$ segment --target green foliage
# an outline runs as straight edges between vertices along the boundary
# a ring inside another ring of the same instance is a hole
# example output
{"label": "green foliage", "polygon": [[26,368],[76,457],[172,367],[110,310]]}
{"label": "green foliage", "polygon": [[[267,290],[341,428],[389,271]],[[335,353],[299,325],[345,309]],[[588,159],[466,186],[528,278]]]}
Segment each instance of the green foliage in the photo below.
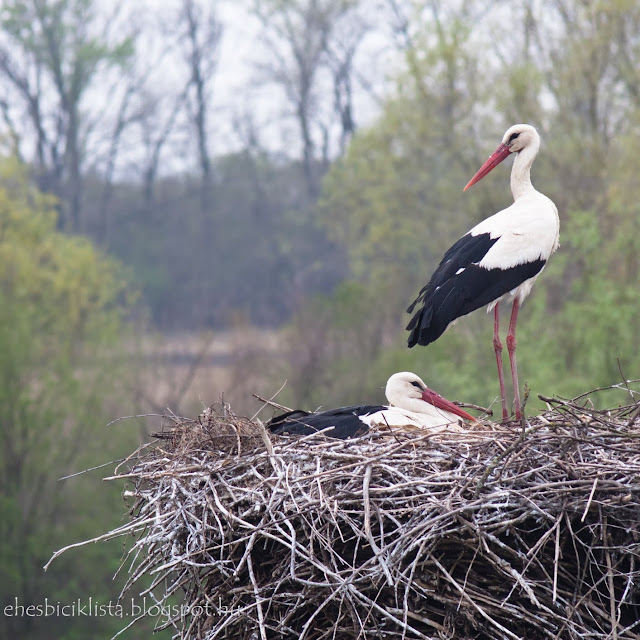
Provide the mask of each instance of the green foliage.
{"label": "green foliage", "polygon": [[55,231],[54,200],[30,188],[24,174],[20,175],[17,165],[5,161],[0,168],[0,185],[6,185],[0,194],[0,271],[4,274],[0,292],[24,313],[22,325],[31,329],[32,350],[40,348],[38,340],[50,341],[47,336],[64,335],[69,349],[87,340],[109,341],[115,338],[122,316],[121,303],[126,292],[124,274],[113,260],[99,254],[86,239],[65,236]]}
{"label": "green foliage", "polygon": [[[65,236],[55,230],[54,201],[31,187],[24,169],[16,161],[0,161],[0,297],[0,483],[4,491],[0,503],[0,601],[25,604],[92,596],[108,600],[118,594],[107,586],[116,566],[117,555],[110,549],[95,549],[84,556],[88,563],[61,562],[45,576],[41,568],[56,548],[68,543],[70,537],[78,539],[96,534],[97,522],[114,524],[114,516],[120,512],[118,491],[114,488],[97,490],[98,479],[83,485],[71,481],[57,482],[61,476],[130,450],[137,437],[115,438],[104,430],[109,397],[127,398],[127,376],[114,357],[123,329],[123,313],[130,298],[122,268],[113,260],[101,255],[84,239]],[[114,620],[47,618],[1,617],[3,637],[64,637],[65,627],[95,631],[98,624],[113,629]]]}

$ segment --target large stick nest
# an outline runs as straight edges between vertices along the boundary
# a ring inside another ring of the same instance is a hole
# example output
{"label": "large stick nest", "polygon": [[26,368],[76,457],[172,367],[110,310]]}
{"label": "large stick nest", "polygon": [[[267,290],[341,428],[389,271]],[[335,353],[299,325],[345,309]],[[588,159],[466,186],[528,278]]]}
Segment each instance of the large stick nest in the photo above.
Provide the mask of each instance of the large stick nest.
{"label": "large stick nest", "polygon": [[155,448],[146,450],[115,477],[130,479],[131,521],[113,535],[134,532],[130,584],[147,575],[154,577],[153,595],[161,604],[177,593],[183,605],[169,622],[183,639],[244,638],[328,638],[530,639],[640,638],[640,402],[606,411],[593,409],[589,397],[572,401],[548,400],[548,410],[525,424],[498,425],[488,422],[461,433],[431,435],[423,432],[379,431],[345,442],[320,436],[301,438],[269,436],[261,425],[233,415],[226,406],[214,406],[194,421],[176,419]]}

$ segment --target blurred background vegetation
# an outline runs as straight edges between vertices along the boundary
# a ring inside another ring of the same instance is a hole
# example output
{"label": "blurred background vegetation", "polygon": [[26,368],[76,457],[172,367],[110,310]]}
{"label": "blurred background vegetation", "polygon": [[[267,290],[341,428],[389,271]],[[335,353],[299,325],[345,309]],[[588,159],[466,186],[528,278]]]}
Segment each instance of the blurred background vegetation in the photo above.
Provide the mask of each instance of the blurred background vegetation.
{"label": "blurred background vegetation", "polygon": [[[0,514],[0,603],[74,602],[79,597],[115,603],[121,581],[113,578],[121,556],[119,546],[92,546],[60,557],[44,575],[41,568],[56,548],[96,535],[122,522],[121,487],[103,486],[104,469],[59,482],[63,476],[128,455],[159,423],[128,420],[105,426],[119,416],[171,411],[189,416],[222,397],[237,412],[252,416],[260,406],[251,393],[271,397],[286,381],[277,401],[304,408],[379,401],[388,375],[411,369],[449,398],[495,406],[497,390],[490,321],[482,311],[464,319],[429,348],[406,349],[406,308],[436,266],[445,249],[474,224],[511,203],[507,168],[502,167],[468,193],[461,190],[513,122],[529,122],[539,129],[544,145],[533,170],[533,183],[558,204],[562,243],[528,300],[519,325],[519,371],[532,390],[528,411],[539,409],[538,394],[568,396],[640,376],[640,154],[640,5],[634,0],[171,0],[146,4],[89,0],[5,0],[0,7]],[[2,617],[0,636],[26,639],[108,637],[130,621],[105,617]],[[151,624],[146,624],[124,637],[148,637]]]}

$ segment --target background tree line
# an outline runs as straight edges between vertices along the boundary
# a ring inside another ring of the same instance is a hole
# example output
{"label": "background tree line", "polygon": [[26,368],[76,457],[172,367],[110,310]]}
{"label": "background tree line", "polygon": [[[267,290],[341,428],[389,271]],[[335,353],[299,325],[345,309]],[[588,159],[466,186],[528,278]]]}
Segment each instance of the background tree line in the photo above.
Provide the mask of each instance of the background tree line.
{"label": "background tree line", "polygon": [[[147,434],[137,422],[103,428],[116,417],[165,409],[192,413],[222,394],[237,412],[253,415],[252,391],[269,397],[287,380],[278,401],[303,408],[380,401],[387,375],[404,368],[418,372],[436,389],[453,398],[490,406],[497,397],[489,319],[477,312],[426,349],[406,350],[405,309],[449,245],[478,221],[511,203],[505,167],[466,193],[461,190],[510,124],[529,121],[539,129],[544,143],[533,170],[533,183],[557,203],[561,220],[561,247],[536,285],[519,328],[521,375],[532,387],[528,410],[538,407],[537,393],[571,395],[640,375],[639,337],[640,189],[637,142],[640,131],[640,6],[632,0],[457,0],[244,0],[240,2],[177,0],[158,6],[88,0],[6,0],[0,8],[0,298],[0,432],[2,601],[72,600],[82,593],[115,600],[118,550],[97,548],[55,562],[46,576],[40,569],[53,550],[120,522],[120,495],[103,488],[96,474],[58,483],[64,475],[126,455]],[[72,638],[113,634],[123,621],[104,619],[3,619],[0,636]],[[179,381],[142,357],[138,348],[149,337],[155,347],[169,342],[177,329],[195,336],[203,346]],[[218,388],[207,366],[211,335],[226,335],[225,388]],[[186,399],[185,390],[200,378],[205,390]]]}
{"label": "background tree line", "polygon": [[[234,3],[177,0],[161,6],[105,5],[88,0],[4,2],[0,20],[0,105],[6,139],[13,153],[29,166],[38,188],[59,198],[59,229],[85,235],[130,266],[156,325],[162,329],[221,327],[239,310],[255,322],[277,324],[289,317],[305,292],[330,290],[345,275],[343,251],[330,243],[316,225],[313,212],[322,177],[334,157],[342,151],[356,127],[355,100],[369,79],[359,79],[355,55],[375,24],[365,16],[365,3],[343,0],[285,3],[269,0]],[[251,31],[234,38],[253,37],[256,43],[244,62],[227,55],[235,70],[218,68],[225,27],[219,13],[226,8],[238,23],[249,19]],[[218,96],[218,77],[245,74],[243,95]],[[284,139],[272,146],[265,140]]]}

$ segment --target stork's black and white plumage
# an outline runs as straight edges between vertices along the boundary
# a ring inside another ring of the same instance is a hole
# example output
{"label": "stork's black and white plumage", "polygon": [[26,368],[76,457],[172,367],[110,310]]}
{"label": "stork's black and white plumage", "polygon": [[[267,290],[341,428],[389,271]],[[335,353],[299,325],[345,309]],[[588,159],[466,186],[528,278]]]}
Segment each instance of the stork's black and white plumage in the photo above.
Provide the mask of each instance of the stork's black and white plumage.
{"label": "stork's black and white plumage", "polygon": [[499,336],[499,304],[505,297],[513,301],[512,312],[507,339],[514,389],[516,418],[521,419],[521,411],[515,351],[516,347],[515,333],[519,307],[530,292],[535,281],[558,246],[559,236],[559,219],[556,205],[532,186],[530,175],[531,166],[539,150],[540,138],[534,127],[518,123],[507,130],[500,145],[465,187],[465,191],[485,176],[509,155],[515,154],[510,183],[514,201],[511,206],[482,221],[459,240],[448,250],[428,283],[408,310],[411,314],[418,308],[407,327],[410,332],[408,346],[427,345],[436,340],[453,321],[485,305],[494,313],[494,346],[498,368],[503,416],[508,418],[502,362],[502,346]]}
{"label": "stork's black and white plumage", "polygon": [[399,427],[409,427],[426,429],[445,428],[457,428],[461,418],[475,422],[475,418],[427,387],[425,383],[415,374],[408,372],[399,372],[390,377],[384,390],[390,405],[364,405],[343,407],[326,411],[311,413],[298,410],[292,411],[276,417],[269,422],[268,427],[275,434],[308,435],[325,430],[323,434],[335,438],[344,439],[364,434],[372,427],[380,426]]}

